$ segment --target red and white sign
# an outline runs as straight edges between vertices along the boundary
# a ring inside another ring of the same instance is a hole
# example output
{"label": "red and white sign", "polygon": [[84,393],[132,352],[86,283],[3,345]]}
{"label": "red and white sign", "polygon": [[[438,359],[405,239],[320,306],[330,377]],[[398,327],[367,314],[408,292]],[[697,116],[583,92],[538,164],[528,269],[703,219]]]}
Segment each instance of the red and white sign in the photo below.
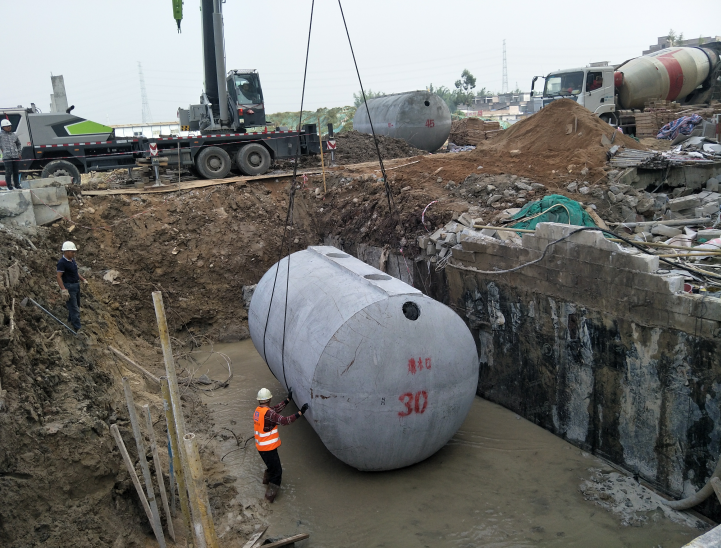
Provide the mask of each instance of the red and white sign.
{"label": "red and white sign", "polygon": [[336,150],[336,144],[335,140],[328,140],[327,143],[327,150]]}
{"label": "red and white sign", "polygon": [[150,155],[153,157],[158,156],[158,152],[157,143],[150,143],[149,145]]}

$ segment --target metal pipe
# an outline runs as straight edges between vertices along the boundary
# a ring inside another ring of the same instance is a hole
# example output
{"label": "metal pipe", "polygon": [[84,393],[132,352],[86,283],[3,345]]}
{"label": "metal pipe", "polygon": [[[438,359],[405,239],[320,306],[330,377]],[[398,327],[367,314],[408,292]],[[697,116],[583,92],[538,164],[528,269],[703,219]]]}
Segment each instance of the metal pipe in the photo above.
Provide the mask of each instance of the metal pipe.
{"label": "metal pipe", "polygon": [[118,429],[118,425],[112,424],[110,429],[130,476],[142,505],[152,527],[153,524],[153,518],[152,513],[136,472]]}
{"label": "metal pipe", "polygon": [[151,413],[148,404],[143,406],[146,417],[146,422],[153,460],[162,503],[166,516],[168,533],[175,543],[175,534],[174,529],[163,478],[162,468],[158,452],[156,440],[153,425]]}
{"label": "metal pipe", "polygon": [[27,297],[27,299],[59,323],[63,326],[74,335],[77,336],[77,332],[73,330],[63,322],[31,298]]}
{"label": "metal pipe", "polygon": [[[152,293],[159,333],[160,340],[164,358],[169,396],[177,440],[178,453],[180,458],[180,465],[177,469],[179,473],[185,474],[188,469],[187,455],[182,440],[185,435],[185,426],[175,364],[172,351],[162,296],[161,292],[157,291]],[[199,516],[191,508],[192,528],[197,544],[197,548],[207,548]],[[186,486],[189,500],[193,500],[195,496],[195,487],[193,481],[186,481]]]}
{"label": "metal pipe", "polygon": [[127,378],[123,377],[123,385],[131,423],[133,434],[135,438],[138,454],[140,464],[146,486],[148,502],[149,503],[152,516],[152,526],[156,537],[161,548],[165,548],[166,546],[153,486],[146,455],[142,433],[140,430],[131,390]]}
{"label": "metal pipe", "polygon": [[676,510],[684,510],[689,509],[701,503],[714,493],[714,487],[711,481],[717,477],[721,477],[721,457],[719,457],[716,467],[709,481],[697,492],[695,494],[678,501],[664,501],[664,504],[669,507]]}
{"label": "metal pipe", "polygon": [[213,26],[215,58],[218,93],[218,100],[221,126],[226,127],[229,125],[229,118],[228,99],[226,79],[223,28],[222,5],[221,0],[214,0]]}
{"label": "metal pipe", "polygon": [[197,506],[199,512],[203,523],[203,528],[208,548],[219,548],[218,541],[215,531],[212,515],[205,486],[202,467],[194,433],[188,433],[183,438],[186,451],[188,456],[189,470],[191,480],[195,485],[196,499],[191,501],[191,506]]}
{"label": "metal pipe", "polygon": [[[185,479],[184,470],[181,465],[180,458],[181,453],[178,446],[178,439],[171,403],[167,377],[161,377],[161,390],[163,398],[169,442],[171,448],[172,460],[172,468],[175,472],[177,478],[178,492],[180,500],[181,511],[189,537],[193,535],[193,527],[191,522],[187,490]],[[175,489],[173,487],[172,491],[174,500]]]}

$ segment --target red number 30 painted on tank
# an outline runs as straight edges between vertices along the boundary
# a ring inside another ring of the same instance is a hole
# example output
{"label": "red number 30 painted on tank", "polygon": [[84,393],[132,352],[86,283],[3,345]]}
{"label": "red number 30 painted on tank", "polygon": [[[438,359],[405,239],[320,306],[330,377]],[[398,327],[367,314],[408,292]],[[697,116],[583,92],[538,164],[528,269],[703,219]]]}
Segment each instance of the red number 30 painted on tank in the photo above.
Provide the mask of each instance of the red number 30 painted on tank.
{"label": "red number 30 painted on tank", "polygon": [[418,414],[423,414],[427,408],[428,400],[428,395],[426,391],[420,391],[414,394],[409,392],[399,396],[399,400],[405,405],[406,409],[398,413],[399,417],[405,417],[410,415],[414,412]]}

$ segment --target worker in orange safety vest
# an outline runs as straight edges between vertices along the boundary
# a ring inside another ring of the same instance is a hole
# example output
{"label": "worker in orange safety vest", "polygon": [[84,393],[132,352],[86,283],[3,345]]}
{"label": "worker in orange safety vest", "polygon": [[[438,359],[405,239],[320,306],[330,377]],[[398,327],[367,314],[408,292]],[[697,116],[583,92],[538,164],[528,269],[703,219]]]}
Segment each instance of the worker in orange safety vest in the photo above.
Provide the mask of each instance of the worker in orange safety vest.
{"label": "worker in orange safety vest", "polygon": [[265,496],[268,501],[272,503],[277,495],[281,483],[282,469],[277,449],[281,444],[277,425],[287,425],[293,423],[307,411],[309,404],[304,404],[298,412],[288,416],[281,416],[280,413],[292,399],[292,388],[290,388],[286,399],[275,407],[270,407],[272,395],[268,389],[262,388],[257,394],[258,406],[254,413],[254,431],[256,447],[266,466],[266,470],[263,477],[263,484],[268,485]]}

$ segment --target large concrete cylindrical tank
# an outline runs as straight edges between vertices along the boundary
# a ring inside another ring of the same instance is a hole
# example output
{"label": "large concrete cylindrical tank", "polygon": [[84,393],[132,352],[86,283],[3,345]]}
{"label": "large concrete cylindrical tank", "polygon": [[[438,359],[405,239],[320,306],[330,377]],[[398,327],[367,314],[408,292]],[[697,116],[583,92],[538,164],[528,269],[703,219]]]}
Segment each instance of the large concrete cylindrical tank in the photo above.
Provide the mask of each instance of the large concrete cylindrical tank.
{"label": "large concrete cylindrical tank", "polygon": [[676,47],[665,49],[631,60],[619,68],[619,72],[623,73],[623,78],[618,90],[621,107],[625,109],[644,108],[646,101],[663,99],[671,101],[684,99],[708,78],[710,69],[717,60],[716,54],[712,51],[701,48],[685,47]]}
{"label": "large concrete cylindrical tank", "polygon": [[[415,91],[389,95],[368,100],[368,107],[373,125],[376,134],[402,139],[417,148],[431,152],[441,147],[449,136],[451,128],[451,114],[445,102],[436,94],[426,91]],[[353,122],[354,129],[363,133],[371,134],[371,127],[365,105],[361,103],[356,112]]]}
{"label": "large concrete cylindrical tank", "polygon": [[[306,417],[325,445],[336,457],[359,470],[368,471],[390,470],[410,465],[429,457],[447,443],[464,421],[475,395],[478,376],[478,359],[473,337],[462,319],[448,307],[424,295],[414,288],[333,247],[311,247],[290,256],[290,276],[285,319],[287,257],[271,268],[257,285],[249,309],[249,328],[253,343],[279,381],[287,387],[292,387],[296,404],[311,403]],[[280,354],[284,346],[284,365]]]}

